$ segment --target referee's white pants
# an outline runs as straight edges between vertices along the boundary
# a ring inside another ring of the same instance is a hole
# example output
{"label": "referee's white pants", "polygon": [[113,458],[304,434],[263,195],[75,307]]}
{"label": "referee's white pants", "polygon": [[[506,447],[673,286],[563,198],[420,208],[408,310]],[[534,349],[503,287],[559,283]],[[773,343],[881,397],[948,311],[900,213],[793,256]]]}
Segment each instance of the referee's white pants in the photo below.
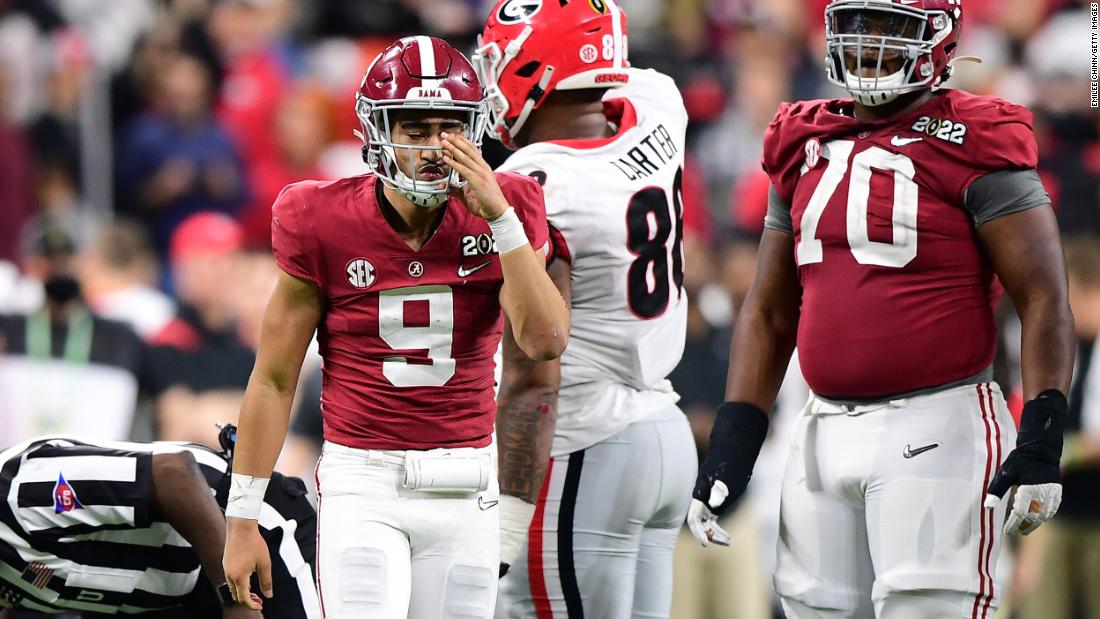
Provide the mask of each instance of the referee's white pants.
{"label": "referee's white pants", "polygon": [[317,575],[323,614],[328,619],[474,619],[491,617],[496,593],[499,557],[498,493],[494,462],[488,491],[477,493],[436,493],[404,489],[404,451],[360,450],[326,442],[318,466],[318,528]]}
{"label": "referee's white pants", "polygon": [[552,458],[522,558],[501,581],[496,614],[497,619],[582,617],[590,619],[664,618],[670,614],[674,547],[687,511],[697,468],[696,448],[685,415],[673,405],[662,412],[632,424],[614,436],[573,454]]}
{"label": "referee's white pants", "polygon": [[1017,431],[996,383],[957,387],[929,395],[862,406],[850,410],[811,397],[791,436],[791,448],[782,489],[778,562],[774,583],[789,619],[992,619],[1002,590],[995,577],[1006,502],[991,510],[981,506],[992,475],[1014,445]]}

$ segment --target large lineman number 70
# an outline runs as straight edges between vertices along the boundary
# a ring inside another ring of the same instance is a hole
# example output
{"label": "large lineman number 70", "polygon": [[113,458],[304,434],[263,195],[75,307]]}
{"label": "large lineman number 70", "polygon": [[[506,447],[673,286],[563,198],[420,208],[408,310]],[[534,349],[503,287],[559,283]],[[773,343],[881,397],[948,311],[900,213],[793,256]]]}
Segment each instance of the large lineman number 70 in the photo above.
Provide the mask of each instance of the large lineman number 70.
{"label": "large lineman number 70", "polygon": [[[803,265],[821,262],[823,258],[822,242],[815,235],[823,211],[847,173],[851,159],[846,218],[847,237],[852,254],[860,264],[902,268],[917,256],[917,221],[918,187],[914,180],[915,170],[913,162],[909,157],[873,146],[851,157],[855,142],[848,140],[836,140],[822,146],[822,156],[828,158],[828,165],[808,203],[800,221],[800,236],[796,251],[798,264]],[[888,243],[870,240],[868,232],[868,209],[872,168],[894,173],[894,196],[892,214],[892,242]]]}

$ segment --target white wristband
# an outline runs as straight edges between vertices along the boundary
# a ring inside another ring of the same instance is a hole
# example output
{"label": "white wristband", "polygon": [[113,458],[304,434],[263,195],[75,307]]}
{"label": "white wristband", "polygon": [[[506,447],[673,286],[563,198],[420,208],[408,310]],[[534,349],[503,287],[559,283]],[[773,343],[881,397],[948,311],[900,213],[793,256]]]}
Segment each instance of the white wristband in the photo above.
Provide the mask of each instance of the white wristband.
{"label": "white wristband", "polygon": [[505,212],[493,220],[487,220],[499,255],[503,255],[529,244],[524,228],[513,207],[509,207]]}
{"label": "white wristband", "polygon": [[510,565],[514,565],[520,554],[527,537],[529,527],[535,511],[536,506],[512,495],[501,494],[499,498],[500,544],[500,562]]}
{"label": "white wristband", "polygon": [[231,517],[258,520],[263,500],[271,478],[258,478],[242,474],[232,473],[231,480],[225,515]]}

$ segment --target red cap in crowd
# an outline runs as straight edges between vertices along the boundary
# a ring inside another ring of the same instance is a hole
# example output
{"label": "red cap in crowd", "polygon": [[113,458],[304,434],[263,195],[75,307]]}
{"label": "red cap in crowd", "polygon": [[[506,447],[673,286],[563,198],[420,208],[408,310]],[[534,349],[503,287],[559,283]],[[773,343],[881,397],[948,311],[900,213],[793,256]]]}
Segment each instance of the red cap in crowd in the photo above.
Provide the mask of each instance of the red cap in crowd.
{"label": "red cap in crowd", "polygon": [[235,220],[225,214],[212,212],[205,212],[192,215],[183,221],[173,233],[170,243],[170,259],[173,263],[199,255],[222,255],[239,250],[243,244],[243,230]]}

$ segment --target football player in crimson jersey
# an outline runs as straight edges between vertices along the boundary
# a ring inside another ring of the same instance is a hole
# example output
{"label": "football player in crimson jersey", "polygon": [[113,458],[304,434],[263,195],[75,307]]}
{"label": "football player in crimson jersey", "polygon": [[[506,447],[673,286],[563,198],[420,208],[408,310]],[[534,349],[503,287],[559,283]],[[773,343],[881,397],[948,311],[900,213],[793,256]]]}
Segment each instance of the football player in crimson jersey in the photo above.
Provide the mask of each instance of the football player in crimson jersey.
{"label": "football player in crimson jersey", "polygon": [[570,347],[559,361],[534,363],[506,336],[497,435],[501,466],[501,555],[507,570],[499,588],[497,617],[667,617],[671,606],[672,553],[686,513],[697,463],[691,432],[667,377],[680,360],[685,338],[687,300],[682,291],[683,271],[681,190],[687,115],[678,89],[668,76],[628,65],[626,17],[613,0],[556,1],[500,0],[490,13],[473,60],[488,90],[491,133],[516,150],[500,169],[531,175],[543,184],[553,247],[552,277],[571,304]]}
{"label": "football player in crimson jersey", "polygon": [[[1074,344],[1064,265],[1052,208],[1036,173],[1037,150],[1027,109],[998,99],[944,88],[957,48],[962,15],[960,0],[834,0],[825,8],[828,79],[847,89],[853,98],[783,104],[764,135],[763,164],[772,184],[756,279],[735,326],[727,390],[696,485],[688,524],[700,542],[729,543],[714,516],[743,493],[768,427],[768,415],[794,347],[812,394],[794,433],[782,492],[780,537],[775,586],[790,617],[993,617],[1002,591],[995,579],[1001,532],[1027,534],[1053,515],[1060,501],[1059,462]],[[993,309],[1004,286],[1022,320],[1022,370],[1026,403],[1018,433],[990,371],[996,342]],[[999,500],[1015,485],[1014,500]]]}
{"label": "football player in crimson jersey", "polygon": [[546,226],[541,188],[527,176],[494,173],[480,156],[479,143],[484,127],[482,88],[468,60],[442,40],[421,36],[400,39],[382,52],[367,69],[356,98],[369,174],[328,182],[302,182],[286,187],[273,206],[272,237],[275,259],[283,271],[266,311],[256,365],[243,402],[229,507],[224,571],[236,598],[249,604],[248,576],[256,570],[264,595],[270,594],[270,563],[256,526],[258,503],[283,441],[303,354],[316,330],[324,363],[322,402],[326,440],[318,466],[318,580],[323,614],[333,618],[438,618],[460,609],[463,617],[490,617],[495,599],[499,555],[495,468],[490,451],[495,413],[493,357],[502,335],[502,307],[510,320],[510,332],[526,356],[543,360],[560,356],[568,336],[568,309],[545,271]]}

